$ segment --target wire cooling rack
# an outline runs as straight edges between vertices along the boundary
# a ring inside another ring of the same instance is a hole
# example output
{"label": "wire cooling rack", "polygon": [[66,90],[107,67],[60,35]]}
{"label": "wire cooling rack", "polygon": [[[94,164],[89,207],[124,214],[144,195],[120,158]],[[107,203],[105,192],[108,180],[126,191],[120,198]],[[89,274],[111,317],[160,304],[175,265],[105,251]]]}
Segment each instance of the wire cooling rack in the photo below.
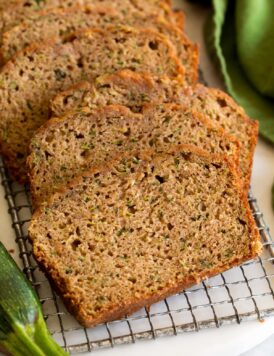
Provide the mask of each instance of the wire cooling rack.
{"label": "wire cooling rack", "polygon": [[0,164],[1,181],[5,191],[5,196],[15,232],[20,257],[24,266],[23,270],[26,275],[38,292],[49,329],[58,343],[71,353],[87,352],[106,347],[112,347],[119,344],[134,343],[141,339],[153,339],[166,335],[176,335],[183,332],[196,331],[206,328],[218,328],[226,324],[240,323],[244,321],[256,319],[262,321],[266,317],[274,314],[274,296],[273,289],[274,265],[273,243],[270,234],[256,200],[250,192],[249,202],[264,244],[264,251],[261,257],[205,281],[199,285],[184,291],[163,301],[153,305],[148,309],[144,308],[133,315],[89,329],[81,327],[67,311],[44,275],[37,266],[32,256],[30,243],[28,241],[27,230],[31,215],[31,204],[28,189],[13,182],[9,177],[1,159]]}

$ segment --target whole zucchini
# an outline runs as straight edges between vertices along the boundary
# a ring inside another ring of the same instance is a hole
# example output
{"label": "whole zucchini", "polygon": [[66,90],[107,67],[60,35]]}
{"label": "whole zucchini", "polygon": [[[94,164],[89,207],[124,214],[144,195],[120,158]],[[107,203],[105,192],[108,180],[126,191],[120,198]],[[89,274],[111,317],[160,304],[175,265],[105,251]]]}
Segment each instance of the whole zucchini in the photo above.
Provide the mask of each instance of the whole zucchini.
{"label": "whole zucchini", "polygon": [[25,355],[28,356],[43,356],[68,355],[52,338],[48,330],[43,317],[41,305],[37,296],[34,290],[29,282],[14,262],[1,242],[0,243],[0,348],[12,355],[17,356]]}

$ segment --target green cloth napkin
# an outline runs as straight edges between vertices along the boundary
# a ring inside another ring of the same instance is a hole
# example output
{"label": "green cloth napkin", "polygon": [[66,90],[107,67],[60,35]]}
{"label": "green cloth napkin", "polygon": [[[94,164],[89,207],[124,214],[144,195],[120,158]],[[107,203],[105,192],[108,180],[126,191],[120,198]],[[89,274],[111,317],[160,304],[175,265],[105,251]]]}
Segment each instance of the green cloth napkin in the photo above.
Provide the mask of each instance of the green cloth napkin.
{"label": "green cloth napkin", "polygon": [[[214,54],[224,79],[227,90],[231,95],[240,105],[244,107],[249,116],[259,121],[259,130],[262,137],[274,145],[274,26],[274,0],[212,0],[212,6],[213,10],[205,29],[205,35],[209,50]],[[274,183],[272,189],[272,207],[274,211]]]}
{"label": "green cloth napkin", "polygon": [[274,98],[274,25],[273,17],[274,9],[274,0],[238,0],[236,4],[236,27],[237,39],[236,37],[239,60],[248,78],[255,88],[264,96],[268,96]]}
{"label": "green cloth napkin", "polygon": [[274,144],[274,31],[274,22],[273,18],[274,10],[274,0],[212,0],[213,13],[207,24],[205,34],[209,49],[213,52],[221,70],[227,90],[238,103],[245,108],[250,117],[258,120],[260,124],[260,134],[266,139]]}

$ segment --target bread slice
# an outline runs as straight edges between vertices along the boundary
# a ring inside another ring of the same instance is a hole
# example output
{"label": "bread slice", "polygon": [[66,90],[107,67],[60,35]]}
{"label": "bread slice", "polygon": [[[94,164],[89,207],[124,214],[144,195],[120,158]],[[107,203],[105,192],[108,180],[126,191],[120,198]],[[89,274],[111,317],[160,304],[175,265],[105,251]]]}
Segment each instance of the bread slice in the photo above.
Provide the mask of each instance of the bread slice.
{"label": "bread slice", "polygon": [[[198,85],[193,89],[189,87],[185,89],[185,93],[191,97],[191,104],[197,111],[202,112],[210,119],[212,123],[216,123],[218,127],[222,127],[225,131],[236,137],[240,141],[241,145],[240,167],[242,174],[244,185],[244,191],[249,192],[254,154],[258,138],[258,121],[249,118],[243,108],[236,103],[231,97],[219,89],[211,88],[210,89],[202,85]],[[187,102],[182,99],[182,103]],[[185,94],[182,98],[186,98]]]}
{"label": "bread slice", "polygon": [[130,12],[134,11],[137,15],[142,13],[149,15],[162,15],[169,21],[177,25],[182,28],[183,24],[183,16],[175,15],[173,13],[170,6],[170,1],[160,0],[81,0],[48,0],[44,1],[34,0],[9,0],[8,6],[6,1],[4,11],[0,13],[0,37],[5,32],[24,21],[35,17],[39,17],[41,11],[51,10],[55,8],[60,8],[65,9],[70,7],[87,5],[98,6],[110,6],[114,7],[125,14],[129,11]]}
{"label": "bread slice", "polygon": [[135,114],[125,107],[121,106],[107,106],[100,109],[86,110],[71,113],[62,118],[53,118],[38,130],[31,142],[31,153],[28,162],[33,204],[36,207],[48,199],[50,195],[68,183],[75,177],[96,164],[104,162],[120,152],[141,149],[147,149],[152,148],[159,152],[166,151],[171,145],[183,143],[192,144],[209,152],[227,154],[237,165],[239,161],[239,144],[234,138],[226,135],[221,131],[212,127],[209,122],[199,115],[191,111],[189,107],[173,104],[164,104],[162,105],[148,105],[144,107],[142,113]]}
{"label": "bread slice", "polygon": [[242,195],[238,177],[234,168],[225,157],[207,154],[197,149],[183,146],[170,153],[156,154],[151,152],[130,154],[123,156],[92,169],[75,180],[71,185],[52,197],[49,202],[34,213],[29,230],[29,235],[33,245],[33,253],[38,262],[51,278],[67,306],[81,324],[87,327],[122,317],[180,291],[252,258],[262,251],[259,236],[246,197]]}
{"label": "bread slice", "polygon": [[241,142],[241,150],[240,163],[244,184],[244,188],[247,192],[249,188],[253,157],[257,141],[258,131],[258,125],[257,121],[251,120],[240,106],[235,103],[228,95],[221,91],[216,89],[206,87],[200,84],[193,87],[184,88],[183,82],[171,80],[166,77],[153,76],[147,73],[136,73],[126,70],[114,74],[101,76],[92,82],[83,82],[58,95],[52,102],[52,110],[55,116],[62,116],[66,112],[82,106],[94,107],[94,106],[119,103],[129,107],[135,111],[147,102],[176,102],[191,106],[197,111],[202,113],[208,117],[216,127],[221,127],[228,133],[236,137]]}
{"label": "bread slice", "polygon": [[19,54],[3,68],[0,74],[0,100],[2,111],[0,126],[0,151],[4,156],[6,162],[14,178],[22,182],[26,181],[26,168],[25,164],[30,140],[33,134],[49,117],[49,104],[51,99],[60,91],[65,89],[84,78],[92,78],[104,73],[110,73],[122,68],[130,68],[137,71],[143,70],[175,77],[184,74],[184,68],[178,59],[172,45],[166,37],[150,29],[136,29],[129,27],[118,26],[120,27],[110,27],[104,30],[94,29],[80,32],[63,44],[57,44],[50,42],[43,45],[36,45],[28,48]]}
{"label": "bread slice", "polygon": [[137,16],[135,11],[129,12],[125,15],[120,11],[112,7],[95,7],[88,6],[84,7],[76,7],[68,9],[56,9],[38,17],[30,21],[24,22],[4,34],[0,51],[3,63],[7,62],[17,52],[34,42],[42,43],[49,38],[55,37],[57,42],[61,42],[72,33],[78,30],[91,27],[104,28],[110,25],[126,25],[134,27],[149,28],[156,30],[168,37],[173,44],[178,57],[185,66],[185,75],[187,83],[191,85],[197,82],[198,72],[198,50],[197,45],[192,43],[177,27],[168,23],[162,16],[148,16],[145,14],[138,14]]}

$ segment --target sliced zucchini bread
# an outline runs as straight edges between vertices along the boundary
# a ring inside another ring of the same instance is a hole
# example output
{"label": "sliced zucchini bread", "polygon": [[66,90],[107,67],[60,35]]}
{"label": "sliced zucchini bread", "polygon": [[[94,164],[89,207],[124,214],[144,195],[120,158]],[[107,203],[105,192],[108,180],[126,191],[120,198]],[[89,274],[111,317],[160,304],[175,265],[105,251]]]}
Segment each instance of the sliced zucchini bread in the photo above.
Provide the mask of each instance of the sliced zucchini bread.
{"label": "sliced zucchini bread", "polygon": [[56,96],[51,105],[54,116],[62,116],[67,111],[73,110],[77,107],[92,107],[118,103],[129,107],[134,111],[138,111],[142,105],[148,102],[173,102],[182,103],[191,107],[206,116],[217,127],[221,127],[228,133],[236,137],[241,142],[241,152],[240,165],[244,183],[244,188],[247,192],[249,188],[253,157],[258,135],[258,125],[257,121],[251,120],[240,106],[235,103],[229,96],[220,90],[209,88],[199,84],[194,87],[184,88],[184,84],[180,81],[147,73],[135,73],[129,70],[125,70],[109,75],[103,75],[93,81],[79,83],[68,90]]}
{"label": "sliced zucchini bread", "polygon": [[4,34],[2,45],[0,51],[3,64],[15,55],[15,53],[36,42],[41,43],[50,38],[56,38],[56,42],[62,42],[72,33],[78,30],[91,27],[104,28],[110,25],[126,25],[134,27],[151,28],[167,36],[173,44],[179,59],[180,59],[185,67],[185,76],[187,84],[192,85],[197,82],[198,70],[198,50],[197,45],[192,43],[183,32],[173,25],[168,23],[163,17],[157,15],[153,16],[145,14],[137,14],[129,11],[126,15],[117,9],[110,7],[95,7],[87,6],[67,9],[56,9],[30,21],[20,24]]}
{"label": "sliced zucchini bread", "polygon": [[33,253],[38,262],[51,278],[69,309],[83,325],[90,326],[122,317],[193,285],[204,279],[217,274],[257,256],[261,249],[258,232],[255,226],[246,197],[242,192],[238,176],[233,166],[225,157],[207,154],[189,147],[179,147],[174,153],[156,154],[150,152],[121,155],[117,159],[92,169],[76,179],[73,183],[51,198],[49,202],[35,212],[29,230],[29,235],[33,245]]}
{"label": "sliced zucchini bread", "polygon": [[44,1],[36,0],[12,0],[12,2],[5,1],[6,5],[2,12],[0,14],[0,39],[2,34],[20,23],[36,17],[40,17],[41,11],[49,11],[55,8],[61,8],[65,9],[79,5],[82,6],[87,5],[98,6],[111,6],[117,8],[121,13],[126,14],[133,11],[138,15],[139,14],[144,13],[148,15],[162,15],[170,22],[176,24],[182,28],[183,24],[183,15],[174,14],[171,9],[169,1],[161,0],[81,0],[48,0]]}
{"label": "sliced zucchini bread", "polygon": [[38,130],[31,142],[31,154],[28,160],[29,172],[33,203],[36,207],[48,199],[51,194],[70,182],[73,178],[96,164],[104,162],[120,152],[152,148],[160,152],[166,151],[171,145],[185,143],[194,145],[209,152],[227,154],[235,163],[239,165],[239,144],[233,137],[225,135],[223,131],[213,127],[208,120],[193,112],[189,107],[173,104],[165,104],[161,105],[148,105],[142,109],[142,113],[134,113],[125,107],[116,105],[103,107],[99,109],[72,112],[61,118],[55,118],[50,120]]}
{"label": "sliced zucchini bread", "polygon": [[62,44],[57,44],[50,41],[42,45],[34,45],[23,51],[5,65],[0,74],[0,102],[1,110],[0,133],[0,152],[3,156],[14,178],[22,182],[26,181],[26,161],[30,140],[36,129],[40,127],[49,117],[50,113],[49,106],[50,100],[60,91],[85,78],[92,78],[104,73],[111,73],[123,68],[128,68],[134,71],[148,71],[173,77],[184,75],[185,69],[177,57],[173,46],[166,37],[150,29],[136,29],[129,27],[118,26],[105,29],[95,29],[79,32]]}

